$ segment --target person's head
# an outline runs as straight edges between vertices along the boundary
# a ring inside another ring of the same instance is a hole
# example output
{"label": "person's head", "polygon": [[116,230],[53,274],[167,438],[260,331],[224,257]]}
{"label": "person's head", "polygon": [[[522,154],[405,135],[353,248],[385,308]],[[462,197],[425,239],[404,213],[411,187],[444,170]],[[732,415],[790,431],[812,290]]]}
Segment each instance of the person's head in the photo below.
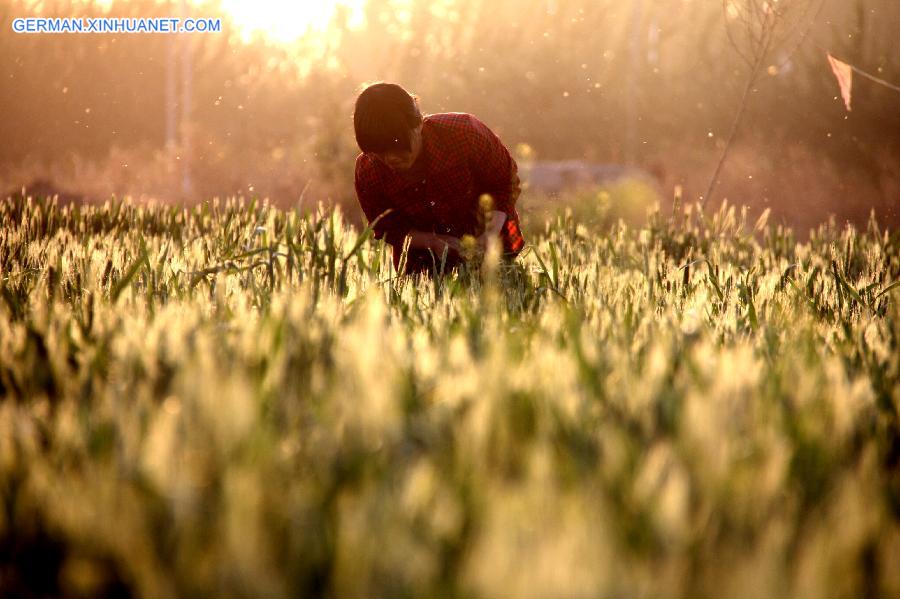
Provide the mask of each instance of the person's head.
{"label": "person's head", "polygon": [[421,137],[422,117],[416,97],[397,84],[380,82],[366,86],[357,98],[353,116],[356,139],[361,151],[375,156],[391,168],[398,171],[409,170],[421,152],[422,142]]}

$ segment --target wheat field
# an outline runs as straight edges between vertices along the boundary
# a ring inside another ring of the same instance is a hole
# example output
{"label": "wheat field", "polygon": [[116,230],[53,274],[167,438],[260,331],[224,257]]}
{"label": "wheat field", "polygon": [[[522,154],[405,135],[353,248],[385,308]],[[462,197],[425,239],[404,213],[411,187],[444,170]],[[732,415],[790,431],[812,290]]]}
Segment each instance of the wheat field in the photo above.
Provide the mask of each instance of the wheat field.
{"label": "wheat field", "polygon": [[586,228],[567,214],[525,234],[529,245],[513,266],[489,254],[482,264],[440,276],[396,277],[388,248],[329,209],[285,211],[251,200],[212,201],[190,208],[120,202],[78,207],[35,198],[0,202],[0,590],[29,596],[442,597],[900,597],[900,236],[871,222],[865,231],[825,223],[801,243],[792,232],[724,205],[709,215],[692,205],[674,215],[653,214],[645,227]]}

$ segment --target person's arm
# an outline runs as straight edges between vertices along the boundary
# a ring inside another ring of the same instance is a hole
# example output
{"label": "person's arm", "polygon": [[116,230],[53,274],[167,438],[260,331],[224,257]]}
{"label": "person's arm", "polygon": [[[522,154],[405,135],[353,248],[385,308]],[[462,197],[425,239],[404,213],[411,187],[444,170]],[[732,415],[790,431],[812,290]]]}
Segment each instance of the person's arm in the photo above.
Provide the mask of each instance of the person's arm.
{"label": "person's arm", "polygon": [[355,188],[360,206],[373,230],[374,239],[382,239],[393,247],[402,248],[405,236],[411,228],[404,218],[386,202],[380,190],[379,183],[376,176],[366,162],[364,154],[357,158],[355,173]]}
{"label": "person's arm", "polygon": [[360,205],[370,224],[374,222],[373,231],[375,239],[382,239],[393,247],[396,254],[402,251],[406,237],[410,236],[410,249],[419,249],[430,250],[439,258],[447,247],[448,257],[454,258],[462,253],[460,240],[455,237],[416,230],[411,228],[402,216],[391,210],[378,191],[378,185],[371,173],[366,170],[362,155],[357,161],[355,180],[355,187]]}
{"label": "person's arm", "polygon": [[442,256],[446,247],[448,253],[448,257],[454,257],[454,254],[458,255],[462,252],[460,240],[455,237],[416,230],[412,230],[407,234],[410,238],[410,248],[431,250],[434,255],[438,257]]}
{"label": "person's arm", "polygon": [[478,194],[489,194],[493,201],[493,210],[502,212],[511,217],[515,217],[515,204],[521,191],[516,162],[499,138],[484,123],[469,114],[472,128],[470,137],[471,149],[471,162],[476,180]]}

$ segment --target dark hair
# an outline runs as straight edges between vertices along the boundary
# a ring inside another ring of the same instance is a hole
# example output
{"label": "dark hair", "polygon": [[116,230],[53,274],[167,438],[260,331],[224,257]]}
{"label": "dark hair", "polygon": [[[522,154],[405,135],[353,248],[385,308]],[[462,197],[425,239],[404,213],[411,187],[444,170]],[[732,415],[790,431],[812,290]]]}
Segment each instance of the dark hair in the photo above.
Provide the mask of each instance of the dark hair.
{"label": "dark hair", "polygon": [[397,84],[379,82],[366,86],[356,99],[353,119],[357,143],[363,152],[375,152],[410,151],[410,131],[423,122],[416,97]]}

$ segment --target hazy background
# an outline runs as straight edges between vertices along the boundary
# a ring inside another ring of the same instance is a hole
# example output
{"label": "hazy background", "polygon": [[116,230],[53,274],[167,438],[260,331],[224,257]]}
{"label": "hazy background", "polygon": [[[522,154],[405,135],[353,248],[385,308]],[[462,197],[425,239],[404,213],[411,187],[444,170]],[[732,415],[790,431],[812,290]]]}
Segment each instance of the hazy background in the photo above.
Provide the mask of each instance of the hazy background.
{"label": "hazy background", "polygon": [[[382,79],[398,82],[419,95],[425,112],[462,111],[478,114],[522,160],[582,159],[601,163],[632,164],[656,176],[664,209],[678,184],[689,201],[703,193],[726,139],[751,70],[739,54],[745,50],[738,1],[731,9],[717,0],[359,0],[350,5],[286,3],[281,15],[266,2],[252,3],[257,16],[221,3],[94,2],[1,0],[0,5],[0,193],[40,180],[74,198],[100,202],[114,194],[192,202],[234,194],[267,197],[284,206],[321,200],[342,204],[359,218],[351,181],[356,148],[351,127],[352,102],[361,83]],[[805,228],[831,215],[863,224],[873,208],[881,222],[896,228],[900,221],[900,94],[856,76],[852,112],[846,112],[825,52],[890,82],[900,83],[900,3],[895,0],[796,1],[748,98],[747,113],[733,145],[714,199],[772,209],[772,220]],[[31,16],[222,16],[221,34],[88,34],[42,35],[13,33],[12,18]]]}

